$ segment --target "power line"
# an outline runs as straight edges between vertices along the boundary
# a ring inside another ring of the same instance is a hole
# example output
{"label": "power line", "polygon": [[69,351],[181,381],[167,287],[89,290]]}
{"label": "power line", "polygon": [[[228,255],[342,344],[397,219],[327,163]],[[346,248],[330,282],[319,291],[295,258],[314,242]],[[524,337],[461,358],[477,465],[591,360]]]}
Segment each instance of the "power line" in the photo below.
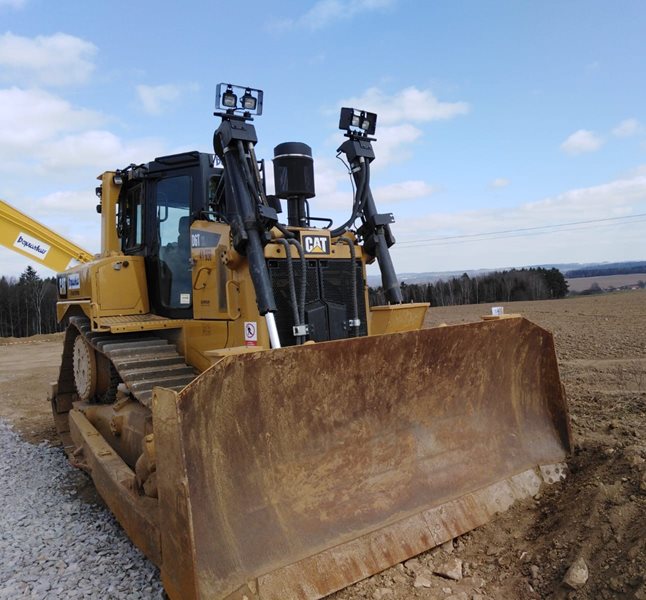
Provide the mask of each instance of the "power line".
{"label": "power line", "polygon": [[619,225],[624,223],[616,221],[624,221],[632,219],[638,219],[634,222],[641,222],[645,219],[639,219],[641,217],[646,217],[646,213],[639,213],[639,214],[571,222],[557,224],[505,230],[499,230],[479,233],[450,236],[445,236],[403,241],[399,242],[396,247],[415,247],[427,245],[442,245],[454,243],[465,243],[469,241],[482,241],[500,239],[510,237],[517,237],[521,235],[529,235],[527,232],[536,232],[530,235],[540,235],[548,233],[586,229],[591,227],[579,227],[567,229],[561,229],[575,225],[584,225],[602,223],[606,223],[609,225]]}

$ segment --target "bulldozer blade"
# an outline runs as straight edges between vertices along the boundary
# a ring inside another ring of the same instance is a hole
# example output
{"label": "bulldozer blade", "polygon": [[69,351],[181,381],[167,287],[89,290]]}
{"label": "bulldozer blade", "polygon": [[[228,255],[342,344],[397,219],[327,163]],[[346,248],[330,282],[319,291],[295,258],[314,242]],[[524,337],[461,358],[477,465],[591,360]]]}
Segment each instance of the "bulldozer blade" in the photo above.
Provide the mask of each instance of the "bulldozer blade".
{"label": "bulldozer blade", "polygon": [[570,449],[569,421],[551,333],[522,318],[508,319],[301,346],[224,358],[178,393],[157,387],[153,403],[162,547],[162,579],[171,599],[257,598],[261,599],[320,598],[480,525],[521,497],[536,494],[542,482],[541,473],[558,480],[560,464]]}

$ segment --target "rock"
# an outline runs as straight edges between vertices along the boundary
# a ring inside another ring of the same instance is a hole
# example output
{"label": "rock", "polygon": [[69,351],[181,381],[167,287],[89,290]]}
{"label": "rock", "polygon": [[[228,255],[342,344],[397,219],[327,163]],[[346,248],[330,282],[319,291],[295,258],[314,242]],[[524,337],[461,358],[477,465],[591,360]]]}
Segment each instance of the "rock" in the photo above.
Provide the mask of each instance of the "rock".
{"label": "rock", "polygon": [[454,550],[453,541],[454,540],[449,540],[440,546],[442,550],[448,554],[452,554]]}
{"label": "rock", "polygon": [[469,600],[469,598],[466,592],[459,592],[455,594],[452,594],[446,597],[445,600]]}
{"label": "rock", "polygon": [[424,575],[417,575],[414,581],[413,586],[416,588],[422,588],[420,587],[428,588],[432,587],[433,583],[432,582],[429,578]]}
{"label": "rock", "polygon": [[538,579],[540,571],[539,567],[536,565],[531,565],[530,568],[531,576],[533,580]]}
{"label": "rock", "polygon": [[445,587],[443,588],[442,589],[443,593],[447,594],[451,594],[453,590],[449,587]]}
{"label": "rock", "polygon": [[384,598],[393,594],[393,590],[388,588],[383,587],[375,590],[373,594],[373,599],[376,600],[381,600]]}
{"label": "rock", "polygon": [[461,580],[463,576],[462,569],[462,560],[453,557],[434,569],[434,573],[443,577],[457,581]]}
{"label": "rock", "polygon": [[485,583],[484,579],[480,577],[475,576],[465,577],[461,583],[474,589],[479,589],[483,587]]}
{"label": "rock", "polygon": [[580,557],[571,564],[563,580],[564,585],[576,590],[584,586],[588,579],[589,573],[587,565],[583,558]]}
{"label": "rock", "polygon": [[403,565],[406,569],[414,573],[415,571],[420,569],[421,566],[419,562],[415,557],[404,562]]}

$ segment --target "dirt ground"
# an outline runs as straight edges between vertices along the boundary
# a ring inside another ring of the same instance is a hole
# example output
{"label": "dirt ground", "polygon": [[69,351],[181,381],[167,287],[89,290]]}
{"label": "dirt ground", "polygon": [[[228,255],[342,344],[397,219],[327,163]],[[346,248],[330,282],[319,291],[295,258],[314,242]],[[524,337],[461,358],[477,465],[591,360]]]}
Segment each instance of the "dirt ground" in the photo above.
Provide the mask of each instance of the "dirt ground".
{"label": "dirt ground", "polygon": [[[575,451],[568,461],[570,473],[566,481],[546,488],[537,497],[520,503],[488,525],[333,595],[334,600],[402,600],[412,598],[452,600],[516,600],[548,598],[585,600],[626,599],[646,600],[646,290],[634,291],[560,300],[502,304],[507,312],[520,313],[554,333],[561,374],[570,405]],[[12,422],[30,442],[55,439],[45,398],[49,382],[55,379],[62,345],[62,335],[26,340],[0,340],[0,417]],[[426,321],[426,326],[474,321],[491,310],[489,305],[430,308]],[[574,591],[562,583],[567,570],[579,558],[585,562],[590,576],[584,586]],[[459,581],[433,573],[449,563],[461,573]]]}

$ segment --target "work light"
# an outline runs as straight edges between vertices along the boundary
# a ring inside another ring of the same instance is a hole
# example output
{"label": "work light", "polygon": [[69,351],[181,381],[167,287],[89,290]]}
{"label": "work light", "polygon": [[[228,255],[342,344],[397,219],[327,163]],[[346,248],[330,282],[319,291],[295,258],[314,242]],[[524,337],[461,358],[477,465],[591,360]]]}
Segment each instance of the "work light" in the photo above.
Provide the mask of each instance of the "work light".
{"label": "work light", "polygon": [[236,108],[237,104],[237,96],[233,92],[229,86],[222,96],[222,103],[224,107],[229,108]]}
{"label": "work light", "polygon": [[242,108],[250,111],[256,109],[257,104],[257,100],[251,93],[251,89],[247,88],[241,100]]}
{"label": "work light", "polygon": [[262,90],[246,87],[239,86],[232,84],[221,83],[217,85],[216,94],[216,111],[225,111],[229,114],[240,112],[244,118],[248,118],[252,115],[258,116],[262,114],[262,104],[263,94]]}
{"label": "work light", "polygon": [[341,110],[339,126],[340,129],[350,132],[351,129],[360,130],[365,135],[371,135],[375,133],[377,116],[376,114],[365,111],[352,108],[343,107]]}

